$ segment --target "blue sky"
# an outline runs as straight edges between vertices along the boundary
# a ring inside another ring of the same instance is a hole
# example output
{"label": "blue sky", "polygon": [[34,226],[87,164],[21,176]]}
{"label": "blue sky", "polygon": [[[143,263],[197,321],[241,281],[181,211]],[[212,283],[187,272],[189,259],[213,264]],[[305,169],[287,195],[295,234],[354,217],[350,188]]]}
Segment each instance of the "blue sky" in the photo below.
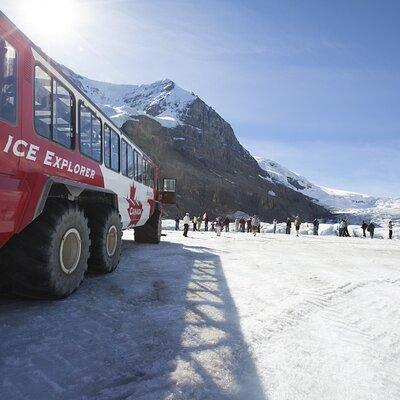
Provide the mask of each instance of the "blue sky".
{"label": "blue sky", "polygon": [[[119,83],[145,83],[167,77],[197,94],[231,123],[239,139],[253,154],[270,158],[322,185],[377,195],[400,196],[400,1],[306,1],[143,1],[75,0],[76,18],[70,31],[62,35],[49,35],[44,23],[23,8],[39,0],[0,0],[0,8],[52,57],[89,78]],[[54,11],[59,0],[53,0],[54,7]]]}

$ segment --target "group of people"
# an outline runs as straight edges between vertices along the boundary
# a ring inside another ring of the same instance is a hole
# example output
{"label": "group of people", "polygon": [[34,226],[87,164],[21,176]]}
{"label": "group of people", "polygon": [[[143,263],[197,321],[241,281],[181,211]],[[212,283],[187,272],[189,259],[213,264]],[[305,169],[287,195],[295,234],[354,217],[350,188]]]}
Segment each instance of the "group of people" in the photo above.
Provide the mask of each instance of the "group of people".
{"label": "group of people", "polygon": [[[194,216],[192,219],[187,212],[183,219],[183,225],[184,227],[183,234],[186,238],[191,224],[193,231],[200,231],[204,222],[204,231],[215,231],[218,237],[220,236],[222,231],[229,232],[231,220],[228,216],[223,217],[219,216],[211,221],[210,220],[206,211],[202,216]],[[234,219],[235,229],[236,232],[242,232],[253,233],[254,237],[258,233],[260,233],[261,225],[259,217],[255,215],[251,217],[246,218],[242,217]],[[300,229],[302,222],[299,216],[296,216],[293,221],[289,216],[286,221],[286,229],[285,233],[291,235],[292,225],[294,225],[296,232],[296,236],[299,236]],[[338,230],[339,237],[351,237],[348,228],[349,224],[347,218],[342,218],[339,223]],[[364,220],[361,226],[364,238],[367,231],[372,239],[374,236],[376,226],[372,221],[367,224]],[[313,222],[313,235],[319,235],[319,221],[316,217]],[[389,239],[393,239],[393,222],[389,221],[388,225],[389,235]],[[175,230],[179,230],[180,219],[178,214],[175,219]],[[273,223],[273,233],[277,232],[278,221],[274,218]]]}
{"label": "group of people", "polygon": [[[209,231],[209,223],[210,225],[210,230],[216,232],[217,236],[220,236],[222,231],[229,232],[231,220],[228,216],[222,217],[220,216],[211,221],[211,224],[207,213],[204,213],[202,217],[200,216],[195,216],[191,219],[189,213],[186,213],[183,219],[183,225],[184,227],[183,234],[186,238],[191,224],[193,231],[200,231],[203,221],[204,223],[204,231]],[[260,219],[255,215],[247,219],[241,218],[235,218],[235,228],[236,232],[252,232],[255,237],[260,231],[260,225],[261,227]],[[179,230],[179,226],[180,220],[178,214],[175,219],[175,230]]]}
{"label": "group of people", "polygon": [[[292,224],[294,223],[295,228],[296,232],[296,235],[298,238],[300,229],[302,223],[300,217],[296,216],[293,222],[289,216],[286,221],[286,234],[291,234]],[[314,235],[318,235],[319,223],[318,219],[314,219],[313,223],[314,229],[313,231]],[[273,222],[274,228],[273,232],[276,233],[276,228],[277,222],[275,218]]]}
{"label": "group of people", "polygon": [[245,219],[244,217],[238,218],[235,219],[235,231],[239,232],[243,232],[252,233],[255,235],[260,232],[260,226],[261,228],[260,219],[255,215],[251,217]]}

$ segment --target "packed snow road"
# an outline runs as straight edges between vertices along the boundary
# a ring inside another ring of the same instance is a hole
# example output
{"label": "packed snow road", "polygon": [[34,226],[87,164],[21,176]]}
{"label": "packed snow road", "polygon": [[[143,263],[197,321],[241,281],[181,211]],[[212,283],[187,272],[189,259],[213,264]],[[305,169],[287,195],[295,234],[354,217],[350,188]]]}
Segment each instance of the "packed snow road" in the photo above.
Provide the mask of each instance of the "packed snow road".
{"label": "packed snow road", "polygon": [[135,245],[130,231],[125,234],[124,251],[119,269],[109,276],[89,276],[77,293],[65,300],[56,302],[28,301],[4,297],[0,299],[0,399],[130,399],[134,400],[211,399],[219,400],[304,399],[400,399],[400,241],[329,237],[295,236],[264,234],[258,236],[232,232],[217,238],[213,232],[189,232],[189,238],[183,238],[181,232],[167,230],[162,245]]}

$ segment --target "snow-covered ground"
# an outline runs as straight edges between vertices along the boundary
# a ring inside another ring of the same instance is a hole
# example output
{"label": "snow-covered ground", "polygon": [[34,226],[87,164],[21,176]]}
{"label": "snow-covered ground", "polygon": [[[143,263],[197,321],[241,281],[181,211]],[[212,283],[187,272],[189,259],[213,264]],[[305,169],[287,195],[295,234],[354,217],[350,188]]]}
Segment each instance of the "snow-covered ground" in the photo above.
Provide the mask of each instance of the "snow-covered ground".
{"label": "snow-covered ground", "polygon": [[160,245],[138,245],[133,242],[133,231],[124,232],[124,249],[119,270],[108,276],[88,276],[77,293],[67,299],[55,302],[19,300],[5,297],[0,299],[0,397],[6,399],[52,399],[217,400],[306,399],[387,400],[400,398],[400,264],[400,241],[303,235],[299,238],[287,235],[264,233],[254,238],[251,234],[231,232],[218,237],[212,232],[190,232],[187,238],[172,230],[173,222],[167,220],[164,224],[166,235]]}
{"label": "snow-covered ground", "polygon": [[391,219],[396,221],[400,221],[400,198],[376,197],[364,194],[343,190],[329,188],[317,185],[311,182],[306,178],[286,168],[275,161],[256,156],[254,157],[262,169],[267,172],[268,176],[266,179],[272,182],[284,185],[292,189],[300,192],[314,199],[317,203],[322,205],[339,214],[348,214],[351,219],[355,219],[359,221],[363,219],[368,221],[373,220],[377,223],[385,224]]}

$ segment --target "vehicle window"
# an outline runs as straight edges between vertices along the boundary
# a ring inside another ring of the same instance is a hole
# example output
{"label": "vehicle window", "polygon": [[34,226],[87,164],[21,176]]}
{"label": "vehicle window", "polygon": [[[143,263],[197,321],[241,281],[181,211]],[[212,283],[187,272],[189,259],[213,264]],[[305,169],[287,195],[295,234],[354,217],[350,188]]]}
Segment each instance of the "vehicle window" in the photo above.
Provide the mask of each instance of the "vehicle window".
{"label": "vehicle window", "polygon": [[121,142],[121,173],[126,176],[128,175],[127,166],[127,144],[123,139]]}
{"label": "vehicle window", "polygon": [[53,79],[53,140],[66,147],[72,147],[72,96],[57,80]]}
{"label": "vehicle window", "polygon": [[134,151],[134,178],[137,182],[138,180],[138,153],[135,149]]}
{"label": "vehicle window", "polygon": [[14,124],[16,123],[17,109],[17,53],[14,47],[9,44],[6,40],[0,38],[0,91],[0,118]]}
{"label": "vehicle window", "polygon": [[52,114],[51,105],[52,81],[50,76],[40,68],[36,66],[35,71],[35,114],[34,116],[35,128],[38,134],[47,138],[51,140],[51,125],[52,123],[51,112]]}
{"label": "vehicle window", "polygon": [[106,167],[109,168],[111,167],[111,132],[110,128],[106,125],[104,127],[104,162]]}
{"label": "vehicle window", "polygon": [[119,136],[116,132],[112,130],[111,133],[111,168],[115,171],[119,172],[119,166],[120,168],[119,159],[119,152],[120,154],[119,147]]}
{"label": "vehicle window", "polygon": [[134,176],[134,155],[132,147],[128,145],[128,152],[127,156],[128,166],[128,176],[131,178],[135,177]]}
{"label": "vehicle window", "polygon": [[101,163],[101,122],[88,107],[86,107],[81,103],[79,109],[80,122],[80,126],[79,130],[80,134],[80,149],[82,153],[95,160]]}
{"label": "vehicle window", "polygon": [[147,161],[143,159],[143,163],[142,178],[142,182],[146,185],[148,185],[147,167]]}
{"label": "vehicle window", "polygon": [[136,154],[135,161],[135,180],[139,182],[142,182],[143,176],[143,159],[141,155],[137,152],[135,150],[135,156]]}
{"label": "vehicle window", "polygon": [[92,144],[91,142],[92,150],[92,158],[93,158],[98,161],[101,162],[102,157],[101,150],[102,146],[101,139],[102,138],[101,133],[101,128],[102,124],[100,119],[93,115],[92,116]]}
{"label": "vehicle window", "polygon": [[62,84],[52,77],[41,68],[37,66],[35,69],[35,107],[34,118],[35,128],[38,134],[54,141],[66,147],[73,148],[73,96]]}
{"label": "vehicle window", "polygon": [[154,170],[153,166],[149,163],[147,165],[148,186],[151,186],[149,187],[154,188]]}

